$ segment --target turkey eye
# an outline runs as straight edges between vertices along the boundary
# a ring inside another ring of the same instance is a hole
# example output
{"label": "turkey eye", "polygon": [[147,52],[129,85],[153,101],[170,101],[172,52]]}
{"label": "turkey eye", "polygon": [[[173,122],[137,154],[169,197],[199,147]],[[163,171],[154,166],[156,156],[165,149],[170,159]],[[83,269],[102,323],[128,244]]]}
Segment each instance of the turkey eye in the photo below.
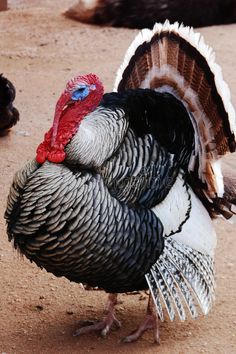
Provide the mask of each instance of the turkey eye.
{"label": "turkey eye", "polygon": [[75,101],[81,101],[85,99],[88,95],[89,93],[89,89],[87,85],[82,85],[75,88],[75,89],[72,94],[71,99]]}
{"label": "turkey eye", "polygon": [[76,89],[77,92],[83,92],[85,88],[83,87]]}

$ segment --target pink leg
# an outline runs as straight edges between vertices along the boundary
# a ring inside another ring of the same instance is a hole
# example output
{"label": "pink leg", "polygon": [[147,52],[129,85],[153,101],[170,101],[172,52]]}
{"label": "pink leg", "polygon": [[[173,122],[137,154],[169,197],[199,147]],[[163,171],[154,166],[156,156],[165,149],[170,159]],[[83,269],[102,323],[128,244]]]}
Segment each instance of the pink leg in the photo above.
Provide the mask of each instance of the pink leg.
{"label": "pink leg", "polygon": [[159,329],[159,325],[158,316],[154,308],[154,304],[151,295],[149,295],[149,299],[148,303],[147,312],[145,317],[143,321],[137,329],[136,329],[123,339],[122,341],[126,343],[134,342],[135,341],[141,337],[145,331],[149,329],[153,329],[154,337],[154,342],[158,344],[159,345],[160,344]]}
{"label": "pink leg", "polygon": [[101,331],[101,334],[104,338],[110,330],[113,324],[116,327],[120,329],[121,325],[120,321],[116,318],[115,313],[115,306],[117,303],[117,294],[109,294],[108,297],[108,302],[104,312],[104,318],[102,321],[98,322],[89,322],[93,324],[87,325],[77,330],[73,335],[78,336],[82,334],[90,333],[94,331]]}

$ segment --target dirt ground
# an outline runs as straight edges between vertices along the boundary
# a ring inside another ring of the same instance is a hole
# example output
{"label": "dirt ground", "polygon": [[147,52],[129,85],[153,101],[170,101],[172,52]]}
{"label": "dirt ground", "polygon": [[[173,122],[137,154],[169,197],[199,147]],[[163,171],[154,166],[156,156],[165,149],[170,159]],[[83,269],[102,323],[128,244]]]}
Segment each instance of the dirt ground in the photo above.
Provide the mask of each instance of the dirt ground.
{"label": "dirt ground", "polygon": [[[108,92],[112,88],[115,74],[125,51],[137,31],[133,30],[95,27],[74,22],[59,15],[75,0],[11,0],[9,11],[0,13],[0,69],[17,87],[17,97],[15,103],[21,114],[20,122],[9,135],[0,139],[0,295],[0,353],[48,354],[95,353],[139,353],[192,354],[204,353],[213,354],[236,354],[236,262],[235,258],[236,244],[236,226],[222,221],[216,223],[219,239],[216,257],[217,279],[217,297],[215,306],[210,314],[195,321],[190,320],[184,323],[167,321],[161,324],[161,347],[153,345],[152,332],[146,333],[140,341],[129,345],[120,343],[120,339],[134,329],[144,314],[148,298],[139,295],[120,295],[121,303],[117,306],[118,316],[123,325],[122,329],[112,332],[106,340],[94,334],[78,338],[72,335],[76,328],[78,320],[90,318],[99,318],[102,314],[106,296],[102,291],[83,291],[78,284],[71,283],[63,278],[58,279],[18,256],[7,239],[3,215],[6,204],[6,199],[13,174],[29,159],[35,156],[35,149],[50,125],[53,116],[55,103],[67,80],[78,73],[96,72],[102,79]],[[236,25],[200,29],[207,42],[215,49],[218,62],[222,66],[225,78],[231,88],[233,101],[236,104],[236,76],[235,72],[236,42]],[[233,166],[236,162],[236,157],[231,155],[227,162]]]}

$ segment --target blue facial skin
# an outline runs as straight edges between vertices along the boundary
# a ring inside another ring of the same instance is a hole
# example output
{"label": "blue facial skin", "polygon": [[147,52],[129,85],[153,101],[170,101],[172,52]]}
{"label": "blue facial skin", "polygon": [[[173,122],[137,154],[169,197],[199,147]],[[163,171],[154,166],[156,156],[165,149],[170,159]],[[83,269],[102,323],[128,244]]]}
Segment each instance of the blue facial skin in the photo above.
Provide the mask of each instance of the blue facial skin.
{"label": "blue facial skin", "polygon": [[90,91],[89,86],[85,85],[79,85],[75,90],[72,95],[71,98],[74,101],[81,101],[85,99],[89,94]]}

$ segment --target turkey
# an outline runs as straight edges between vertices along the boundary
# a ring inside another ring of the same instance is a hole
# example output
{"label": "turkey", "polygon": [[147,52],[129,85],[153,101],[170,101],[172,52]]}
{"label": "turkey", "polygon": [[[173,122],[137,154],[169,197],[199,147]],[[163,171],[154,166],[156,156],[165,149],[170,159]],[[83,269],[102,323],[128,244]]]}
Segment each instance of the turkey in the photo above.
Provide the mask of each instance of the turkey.
{"label": "turkey", "polygon": [[191,26],[198,27],[230,23],[236,23],[236,4],[235,0],[227,0],[223,1],[219,0],[141,0],[77,0],[77,3],[68,9],[64,14],[67,17],[83,22],[122,27],[135,28],[143,28],[145,27],[152,28],[155,22],[163,22],[168,18],[171,22],[178,21]]}
{"label": "turkey", "polygon": [[15,89],[12,83],[6,78],[1,74],[0,75],[0,135],[3,135],[7,133],[9,129],[17,123],[19,119],[19,113],[17,109],[13,106],[13,102],[15,98]]}
{"label": "turkey", "polygon": [[8,198],[7,209],[5,215],[8,236],[16,248],[31,261],[57,276],[63,276],[72,281],[105,290],[109,295],[104,317],[100,322],[79,328],[75,334],[79,335],[95,330],[106,336],[112,325],[121,327],[114,311],[118,293],[149,289],[150,293],[146,315],[137,329],[125,338],[124,342],[131,342],[137,339],[148,329],[153,328],[155,342],[159,343],[159,322],[167,318],[172,321],[178,316],[182,322],[189,316],[196,319],[200,311],[207,315],[214,303],[215,289],[214,254],[216,244],[216,237],[212,219],[218,216],[230,217],[236,212],[235,175],[234,171],[226,176],[225,183],[221,171],[220,160],[223,155],[235,151],[235,113],[230,100],[230,92],[215,61],[213,52],[204,42],[202,37],[190,28],[166,22],[154,26],[153,30],[146,29],[140,32],[127,51],[123,63],[118,71],[113,92],[104,94],[101,80],[94,74],[77,76],[68,82],[56,105],[53,124],[38,147],[35,159],[29,162],[15,175]]}

